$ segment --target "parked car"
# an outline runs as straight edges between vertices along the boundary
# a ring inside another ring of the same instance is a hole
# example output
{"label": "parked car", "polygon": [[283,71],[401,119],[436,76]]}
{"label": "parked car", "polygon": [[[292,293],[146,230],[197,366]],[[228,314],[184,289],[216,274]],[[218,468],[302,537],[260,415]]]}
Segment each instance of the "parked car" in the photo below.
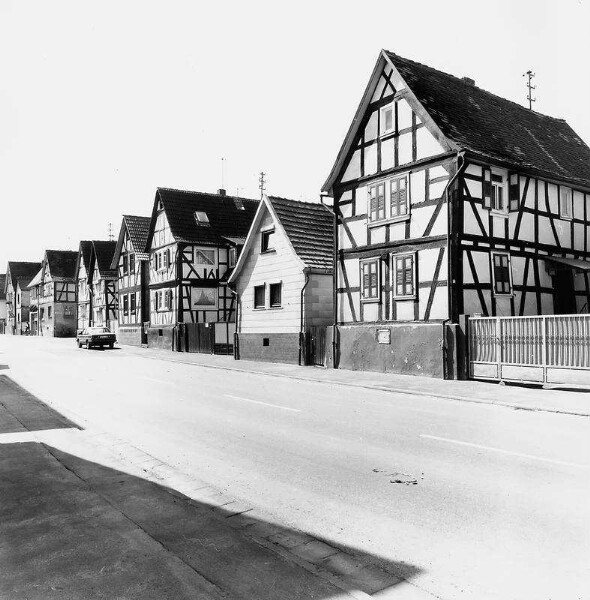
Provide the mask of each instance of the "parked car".
{"label": "parked car", "polygon": [[103,347],[107,346],[112,349],[116,341],[116,335],[110,331],[107,327],[88,327],[77,333],[76,341],[79,349],[84,346],[88,349],[93,346],[98,347],[98,346]]}

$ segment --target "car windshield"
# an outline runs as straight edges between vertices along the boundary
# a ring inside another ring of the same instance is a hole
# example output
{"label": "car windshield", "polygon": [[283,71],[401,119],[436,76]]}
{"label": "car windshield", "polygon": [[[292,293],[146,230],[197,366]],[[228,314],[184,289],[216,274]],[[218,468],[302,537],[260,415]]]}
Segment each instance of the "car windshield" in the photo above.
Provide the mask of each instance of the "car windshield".
{"label": "car windshield", "polygon": [[106,327],[92,327],[88,329],[88,332],[92,334],[103,333],[110,333],[110,330]]}

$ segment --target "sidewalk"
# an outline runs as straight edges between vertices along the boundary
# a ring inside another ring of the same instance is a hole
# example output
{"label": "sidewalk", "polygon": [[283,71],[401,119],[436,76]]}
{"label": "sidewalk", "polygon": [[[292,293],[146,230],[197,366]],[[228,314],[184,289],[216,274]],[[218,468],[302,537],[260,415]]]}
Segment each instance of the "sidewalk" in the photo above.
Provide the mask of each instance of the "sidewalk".
{"label": "sidewalk", "polygon": [[165,350],[122,346],[123,351],[128,354],[151,359],[158,359],[204,367],[237,371],[316,382],[332,385],[339,385],[397,393],[476,403],[492,404],[522,410],[540,411],[590,417],[590,389],[567,390],[559,389],[546,389],[532,386],[491,383],[480,381],[471,381],[443,380],[426,377],[337,369],[326,369],[319,367],[303,367],[295,365],[237,360],[230,356],[204,354],[180,353]]}
{"label": "sidewalk", "polygon": [[330,600],[358,599],[428,600],[432,596],[411,584],[411,564],[390,565],[387,571],[377,565],[379,559],[351,548],[331,546],[328,542],[273,522],[265,514],[185,474],[106,432],[83,430],[6,377],[0,375],[0,597],[15,600],[118,598],[149,600],[183,599]]}

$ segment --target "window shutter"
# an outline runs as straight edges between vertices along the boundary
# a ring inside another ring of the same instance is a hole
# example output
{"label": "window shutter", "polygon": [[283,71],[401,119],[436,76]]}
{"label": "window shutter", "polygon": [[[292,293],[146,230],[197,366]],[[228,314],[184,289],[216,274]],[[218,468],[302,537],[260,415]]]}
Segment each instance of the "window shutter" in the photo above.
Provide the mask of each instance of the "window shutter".
{"label": "window shutter", "polygon": [[370,220],[376,220],[376,191],[375,187],[369,187],[369,216]]}
{"label": "window shutter", "polygon": [[520,200],[519,177],[517,173],[511,173],[509,176],[509,211],[515,211],[519,209]]}
{"label": "window shutter", "polygon": [[483,175],[482,195],[483,205],[486,208],[491,208],[492,183],[491,170],[488,168],[484,168]]}

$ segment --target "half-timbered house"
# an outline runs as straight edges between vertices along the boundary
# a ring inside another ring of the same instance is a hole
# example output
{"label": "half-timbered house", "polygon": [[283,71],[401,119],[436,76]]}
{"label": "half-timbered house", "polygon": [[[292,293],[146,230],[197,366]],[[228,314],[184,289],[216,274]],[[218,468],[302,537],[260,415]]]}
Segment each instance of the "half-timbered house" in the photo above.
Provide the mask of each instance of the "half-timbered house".
{"label": "half-timbered house", "polygon": [[0,274],[0,334],[5,334],[6,327],[7,311],[5,283],[6,283],[6,274]]}
{"label": "half-timbered house", "polygon": [[63,250],[46,250],[40,269],[28,286],[31,296],[31,306],[30,315],[31,331],[38,335],[52,337],[74,337],[76,333],[77,318],[76,291],[76,267],[78,252]]}
{"label": "half-timbered house", "polygon": [[337,217],[336,240],[337,271],[335,312],[339,333],[340,365],[350,368],[444,375],[442,356],[451,357],[444,323],[457,323],[461,314],[530,315],[588,311],[590,252],[588,234],[590,207],[590,149],[563,120],[542,115],[477,87],[470,78],[459,78],[382,50],[353,122],[323,190],[333,197]]}
{"label": "half-timbered house", "polygon": [[[198,351],[214,347],[215,343],[227,349],[232,343],[235,318],[235,298],[227,286],[228,273],[234,266],[255,214],[259,201],[250,199],[227,196],[224,190],[214,194],[158,188],[155,198],[146,248],[150,256],[149,278],[150,312],[148,335],[148,345],[168,348],[172,347]],[[199,326],[174,328],[182,324]],[[212,340],[212,345],[208,342],[200,345],[200,341]],[[180,332],[174,339],[175,331]]]}
{"label": "half-timbered house", "polygon": [[116,247],[116,241],[95,241],[91,243],[87,277],[90,301],[89,306],[89,326],[104,326],[116,333],[118,328],[117,270],[111,267]]}
{"label": "half-timbered house", "polygon": [[139,345],[147,343],[147,332],[144,326],[149,320],[148,272],[149,266],[149,255],[146,251],[150,222],[150,217],[124,215],[116,248],[111,268],[116,270],[118,274],[118,320],[119,324],[118,339],[120,344]]}
{"label": "half-timbered house", "polygon": [[6,332],[10,334],[21,335],[29,330],[29,310],[30,302],[28,285],[40,268],[40,263],[36,262],[24,262],[8,261],[7,268],[5,287],[7,302],[7,323]]}
{"label": "half-timbered house", "polygon": [[85,240],[80,242],[77,259],[76,269],[77,291],[77,330],[80,331],[89,326],[90,322],[90,288],[88,284],[88,274],[92,241]]}
{"label": "half-timbered house", "polygon": [[303,364],[307,362],[323,364],[325,357],[326,328],[333,323],[333,240],[334,216],[331,210],[319,203],[308,203],[265,195],[259,206],[240,257],[229,279],[229,283],[236,289],[238,300],[237,330],[238,334],[238,350],[235,354],[236,358]]}

